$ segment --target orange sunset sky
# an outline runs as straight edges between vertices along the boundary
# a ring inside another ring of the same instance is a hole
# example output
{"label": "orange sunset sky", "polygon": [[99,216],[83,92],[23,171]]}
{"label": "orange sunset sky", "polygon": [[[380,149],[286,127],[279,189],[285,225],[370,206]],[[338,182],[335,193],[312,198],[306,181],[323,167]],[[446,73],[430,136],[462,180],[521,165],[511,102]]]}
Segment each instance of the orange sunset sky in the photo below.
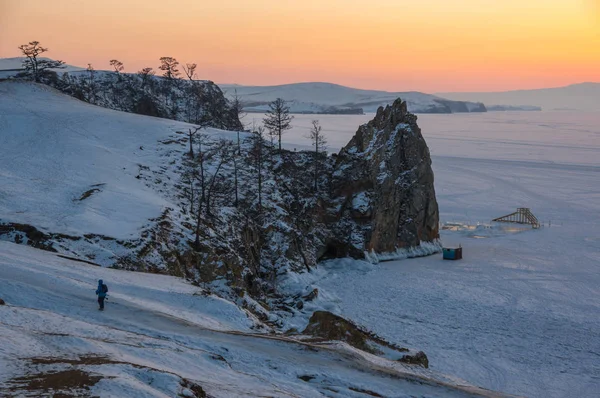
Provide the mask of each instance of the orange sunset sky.
{"label": "orange sunset sky", "polygon": [[157,67],[160,56],[174,56],[181,62],[194,62],[198,64],[199,77],[221,83],[265,85],[307,81],[326,81],[355,87],[396,91],[416,90],[430,92],[453,91],[490,91],[559,86],[586,81],[600,81],[600,0],[278,0],[179,0],[173,1],[135,0],[0,0],[0,57],[19,56],[18,45],[37,39],[50,50],[47,56],[85,67],[89,62],[97,69],[109,69],[108,61],[113,58],[121,60],[128,71],[134,72],[146,66]]}

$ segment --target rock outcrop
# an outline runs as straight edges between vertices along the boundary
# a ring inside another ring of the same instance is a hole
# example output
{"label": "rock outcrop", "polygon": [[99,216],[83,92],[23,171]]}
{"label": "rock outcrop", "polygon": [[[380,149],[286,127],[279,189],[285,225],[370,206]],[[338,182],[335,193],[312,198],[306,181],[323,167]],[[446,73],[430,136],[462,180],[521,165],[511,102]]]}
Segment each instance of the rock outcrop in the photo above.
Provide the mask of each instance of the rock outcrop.
{"label": "rock outcrop", "polygon": [[434,178],[429,150],[417,124],[417,117],[407,111],[406,103],[398,99],[390,107],[380,108],[372,121],[360,127],[348,145],[341,150],[336,160],[331,183],[333,198],[331,217],[334,221],[333,232],[324,255],[335,257],[350,256],[363,257],[365,253],[392,253],[400,249],[418,246],[423,242],[435,242],[439,236],[438,231],[439,214],[434,187]]}
{"label": "rock outcrop", "polygon": [[244,126],[239,120],[237,112],[218,86],[211,81],[192,81],[180,79],[170,80],[159,76],[101,71],[92,72],[83,70],[59,74],[52,72],[47,73],[42,77],[43,82],[67,94],[85,102],[111,109],[127,112],[188,122],[228,130],[243,130]]}
{"label": "rock outcrop", "polygon": [[[327,311],[315,311],[312,315],[307,326],[302,333],[310,336],[328,341],[344,341],[352,346],[374,354],[380,354],[383,348],[390,349],[400,353],[408,352],[410,350],[391,344],[380,337],[348,320]],[[404,354],[401,358],[407,357]]]}

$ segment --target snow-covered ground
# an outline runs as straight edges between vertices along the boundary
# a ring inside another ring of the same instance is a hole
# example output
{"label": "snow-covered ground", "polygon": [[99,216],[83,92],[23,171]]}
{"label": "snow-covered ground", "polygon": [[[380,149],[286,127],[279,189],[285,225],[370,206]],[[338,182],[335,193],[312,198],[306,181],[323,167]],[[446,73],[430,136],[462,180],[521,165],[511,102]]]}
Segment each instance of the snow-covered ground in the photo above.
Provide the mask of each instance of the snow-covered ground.
{"label": "snow-covered ground", "polygon": [[[454,262],[441,260],[441,255],[375,265],[338,262],[324,264],[312,282],[327,300],[329,308],[355,320],[394,342],[423,349],[430,357],[433,369],[462,377],[484,387],[531,397],[597,397],[600,384],[600,115],[580,112],[517,112],[508,114],[420,115],[419,122],[432,153],[436,191],[443,223],[452,222],[474,226],[442,231],[442,241],[449,245],[463,245],[464,260]],[[369,115],[319,117],[334,152],[349,139],[355,129],[349,127],[369,119]],[[517,207],[529,207],[545,226],[539,230],[512,231],[495,227],[488,228],[491,219],[515,211]],[[314,115],[295,115],[295,128],[286,135],[288,147],[301,147],[308,142],[304,136]]]}
{"label": "snow-covered ground", "polygon": [[[178,203],[173,187],[180,179],[176,169],[181,163],[186,148],[181,142],[191,125],[178,121],[149,117],[111,110],[85,103],[46,86],[7,81],[0,84],[0,221],[33,225],[44,232],[57,233],[78,237],[89,234],[101,236],[99,244],[88,240],[70,241],[66,252],[81,257],[84,253],[88,259],[102,265],[113,264],[116,256],[128,253],[115,240],[139,239],[142,229],[146,227],[167,208],[178,209]],[[230,139],[236,138],[236,133],[207,128],[206,135]]]}
{"label": "snow-covered ground", "polygon": [[160,156],[161,140],[167,139],[177,130],[186,131],[187,124],[169,120],[145,117],[114,111],[91,105],[61,94],[47,86],[5,82],[0,85],[0,144],[2,151],[0,162],[0,182],[2,199],[0,203],[0,219],[31,224],[55,232],[76,235],[91,233],[126,239],[135,235],[149,218],[157,217],[168,203],[156,190],[147,187],[144,180],[137,178],[145,167],[159,168],[164,162]]}
{"label": "snow-covered ground", "polygon": [[[259,396],[296,397],[364,397],[373,393],[388,397],[437,397],[500,396],[476,388],[459,380],[417,367],[386,360],[354,349],[344,344],[315,345],[267,334],[256,334],[250,328],[257,323],[252,317],[231,303],[213,296],[204,296],[200,290],[174,277],[114,270],[80,263],[61,258],[54,254],[7,242],[0,242],[0,295],[9,305],[0,305],[0,395],[39,396],[45,391],[39,385],[53,387],[70,384],[58,377],[77,371],[78,379],[99,378],[88,385],[90,395],[104,397],[152,397],[193,396],[185,387],[191,381],[215,397]],[[109,285],[109,297],[104,312],[97,311],[94,295],[96,279],[102,279]],[[24,374],[41,381],[19,380]],[[74,390],[74,397],[87,391]]]}

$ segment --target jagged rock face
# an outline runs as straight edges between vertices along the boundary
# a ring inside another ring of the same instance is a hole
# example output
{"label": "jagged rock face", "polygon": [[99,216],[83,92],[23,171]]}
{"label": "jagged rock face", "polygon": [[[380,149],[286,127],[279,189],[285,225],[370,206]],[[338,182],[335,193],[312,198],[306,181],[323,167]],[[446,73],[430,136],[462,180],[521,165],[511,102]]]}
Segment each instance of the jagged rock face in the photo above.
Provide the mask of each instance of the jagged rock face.
{"label": "jagged rock face", "polygon": [[338,155],[333,174],[332,185],[334,217],[339,220],[334,230],[336,237],[329,244],[334,246],[335,256],[362,256],[364,252],[391,253],[400,248],[417,246],[423,241],[434,241],[439,237],[438,228],[439,215],[434,186],[434,178],[429,150],[417,124],[417,117],[407,111],[406,103],[398,99],[390,107],[380,108],[372,121],[360,127],[350,142]]}
{"label": "jagged rock face", "polygon": [[218,86],[211,81],[192,81],[180,79],[169,80],[162,77],[154,76],[143,77],[138,74],[118,73],[102,71],[96,71],[91,75],[85,71],[63,73],[60,77],[54,72],[48,73],[43,77],[42,81],[64,93],[86,102],[111,109],[151,116],[165,118],[199,124],[226,130],[243,130],[243,126],[239,119],[237,114]]}

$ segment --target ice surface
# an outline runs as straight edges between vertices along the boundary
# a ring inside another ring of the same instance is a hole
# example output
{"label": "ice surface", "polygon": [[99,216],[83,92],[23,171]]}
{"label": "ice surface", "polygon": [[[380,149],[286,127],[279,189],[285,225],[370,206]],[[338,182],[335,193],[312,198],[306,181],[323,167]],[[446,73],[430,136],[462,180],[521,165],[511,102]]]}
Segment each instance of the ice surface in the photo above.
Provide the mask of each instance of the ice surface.
{"label": "ice surface", "polygon": [[[346,260],[323,264],[315,275],[290,282],[290,289],[319,288],[321,298],[311,304],[316,309],[322,306],[353,319],[399,345],[422,348],[428,355],[434,369],[463,378],[487,388],[532,397],[595,396],[600,389],[600,171],[600,114],[580,112],[516,112],[498,114],[420,115],[418,122],[431,150],[441,221],[481,226],[473,230],[442,231],[442,241],[450,246],[462,244],[464,259],[456,262],[442,260],[441,255],[373,265]],[[371,116],[320,116],[323,132],[329,139],[331,152],[336,152],[356,131],[355,125],[367,121]],[[493,218],[513,212],[518,207],[529,207],[545,226],[541,230],[508,231],[498,228],[489,230],[484,227]],[[299,115],[294,119],[295,129],[285,136],[289,147],[303,145],[302,135],[312,117]]]}

